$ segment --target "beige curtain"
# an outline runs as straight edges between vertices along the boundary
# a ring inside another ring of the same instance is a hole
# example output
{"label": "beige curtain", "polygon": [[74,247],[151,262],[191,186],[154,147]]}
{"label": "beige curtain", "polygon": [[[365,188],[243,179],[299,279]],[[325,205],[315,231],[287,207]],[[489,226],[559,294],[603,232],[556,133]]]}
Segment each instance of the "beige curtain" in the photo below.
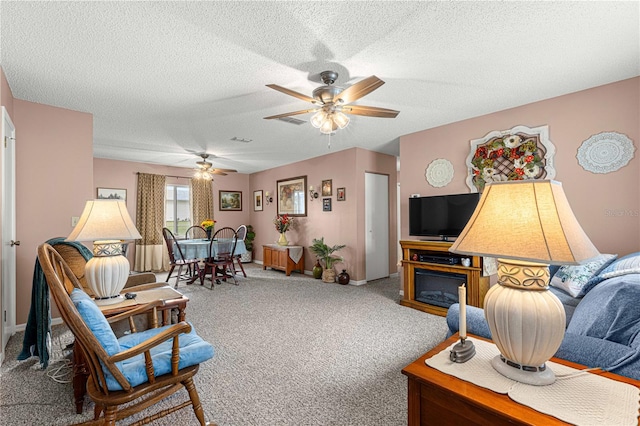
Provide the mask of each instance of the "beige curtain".
{"label": "beige curtain", "polygon": [[164,255],[166,251],[162,234],[162,229],[165,225],[165,187],[166,177],[161,175],[138,173],[137,198],[136,225],[143,238],[136,241],[135,265],[134,270],[140,272],[165,270],[165,263],[162,258],[169,257]]}
{"label": "beige curtain", "polygon": [[206,219],[214,219],[213,198],[213,188],[212,181],[207,179],[190,179],[191,205],[191,216],[193,225],[200,225],[201,222]]}

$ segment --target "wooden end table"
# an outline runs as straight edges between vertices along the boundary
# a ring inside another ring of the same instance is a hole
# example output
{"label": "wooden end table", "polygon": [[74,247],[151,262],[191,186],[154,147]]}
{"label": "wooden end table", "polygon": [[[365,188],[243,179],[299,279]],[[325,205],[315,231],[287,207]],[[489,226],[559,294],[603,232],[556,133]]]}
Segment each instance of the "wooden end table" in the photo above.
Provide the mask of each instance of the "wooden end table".
{"label": "wooden end table", "polygon": [[[426,365],[425,360],[444,350],[459,340],[459,336],[457,333],[403,369],[402,373],[408,377],[408,426],[425,425],[484,425],[488,426],[505,425],[565,425],[569,424],[514,401],[504,394],[499,394],[442,372]],[[620,382],[628,383],[640,388],[640,381],[617,375],[600,371],[592,372]],[[578,369],[585,369],[585,366],[552,357],[551,361]],[[482,338],[470,335],[478,340]]]}
{"label": "wooden end table", "polygon": [[[292,271],[297,271],[304,274],[304,249],[300,246],[280,246],[276,244],[263,245],[263,271],[268,267],[275,269],[280,270],[285,272],[287,276],[290,276]],[[293,261],[290,250],[299,250],[300,257],[297,262]]]}
{"label": "wooden end table", "polygon": [[[188,298],[165,283],[151,283],[128,288],[123,291],[131,292],[136,294],[136,299],[126,299],[118,303],[110,305],[99,306],[101,310],[106,317],[110,317],[134,308],[140,305],[152,302],[158,300],[163,300],[163,304],[157,307],[158,313],[163,315],[159,326],[167,325],[171,323],[171,310],[176,307],[178,311],[178,321],[184,321],[186,304],[189,300]],[[87,370],[84,357],[80,350],[74,350],[72,361],[74,401],[77,415],[83,412],[84,397],[86,393],[86,385],[89,374]]]}

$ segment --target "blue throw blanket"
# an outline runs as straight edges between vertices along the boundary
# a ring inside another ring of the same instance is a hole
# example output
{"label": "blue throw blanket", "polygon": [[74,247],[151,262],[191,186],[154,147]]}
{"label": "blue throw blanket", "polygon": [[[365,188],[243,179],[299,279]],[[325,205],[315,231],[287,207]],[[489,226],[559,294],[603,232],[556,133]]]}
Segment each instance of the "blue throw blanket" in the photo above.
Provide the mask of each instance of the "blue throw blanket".
{"label": "blue throw blanket", "polygon": [[[36,257],[32,287],[31,305],[25,331],[22,350],[17,359],[21,361],[33,356],[39,356],[42,369],[47,369],[49,358],[49,351],[47,343],[50,338],[51,315],[50,306],[49,291],[42,268]],[[74,242],[66,242],[64,237],[57,237],[45,242],[51,245],[63,244],[75,247],[83,257],[87,260],[91,259],[93,255],[90,250],[80,243]]]}

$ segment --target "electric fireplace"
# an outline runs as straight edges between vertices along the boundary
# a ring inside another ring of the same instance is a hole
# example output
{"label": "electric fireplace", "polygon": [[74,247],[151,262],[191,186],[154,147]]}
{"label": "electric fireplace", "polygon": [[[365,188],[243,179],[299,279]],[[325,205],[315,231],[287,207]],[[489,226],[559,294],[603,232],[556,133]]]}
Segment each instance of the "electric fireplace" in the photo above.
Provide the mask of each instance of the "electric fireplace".
{"label": "electric fireplace", "polygon": [[467,274],[462,274],[436,271],[427,269],[420,269],[416,268],[414,273],[415,297],[416,301],[444,308],[447,308],[453,304],[458,302],[458,287],[467,282]]}

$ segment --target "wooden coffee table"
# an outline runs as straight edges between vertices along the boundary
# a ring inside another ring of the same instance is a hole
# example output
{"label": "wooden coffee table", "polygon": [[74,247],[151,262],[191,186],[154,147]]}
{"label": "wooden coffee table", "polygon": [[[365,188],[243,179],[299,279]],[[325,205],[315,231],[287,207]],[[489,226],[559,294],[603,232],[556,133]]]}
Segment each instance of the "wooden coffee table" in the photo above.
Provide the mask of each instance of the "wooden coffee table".
{"label": "wooden coffee table", "polygon": [[[129,291],[136,294],[135,299],[125,299],[116,304],[100,306],[101,310],[106,317],[110,317],[134,308],[140,305],[152,302],[158,300],[163,300],[163,304],[157,307],[158,314],[162,316],[159,326],[167,325],[171,323],[171,310],[176,307],[178,311],[178,321],[184,321],[186,304],[189,300],[188,298],[165,283],[153,283],[141,285],[126,289],[122,292]],[[74,399],[77,415],[83,412],[84,397],[86,393],[86,385],[89,374],[86,368],[84,357],[80,350],[74,350],[72,362]]]}
{"label": "wooden coffee table", "polygon": [[[442,372],[426,365],[425,360],[444,350],[459,340],[458,333],[439,345],[402,370],[408,378],[408,425],[488,425],[566,425],[566,423],[511,400],[507,395],[496,393]],[[621,382],[628,383],[640,388],[640,381],[609,373],[598,371],[593,373]],[[587,367],[552,357],[551,361],[578,369]],[[481,337],[470,336],[477,339]]]}

